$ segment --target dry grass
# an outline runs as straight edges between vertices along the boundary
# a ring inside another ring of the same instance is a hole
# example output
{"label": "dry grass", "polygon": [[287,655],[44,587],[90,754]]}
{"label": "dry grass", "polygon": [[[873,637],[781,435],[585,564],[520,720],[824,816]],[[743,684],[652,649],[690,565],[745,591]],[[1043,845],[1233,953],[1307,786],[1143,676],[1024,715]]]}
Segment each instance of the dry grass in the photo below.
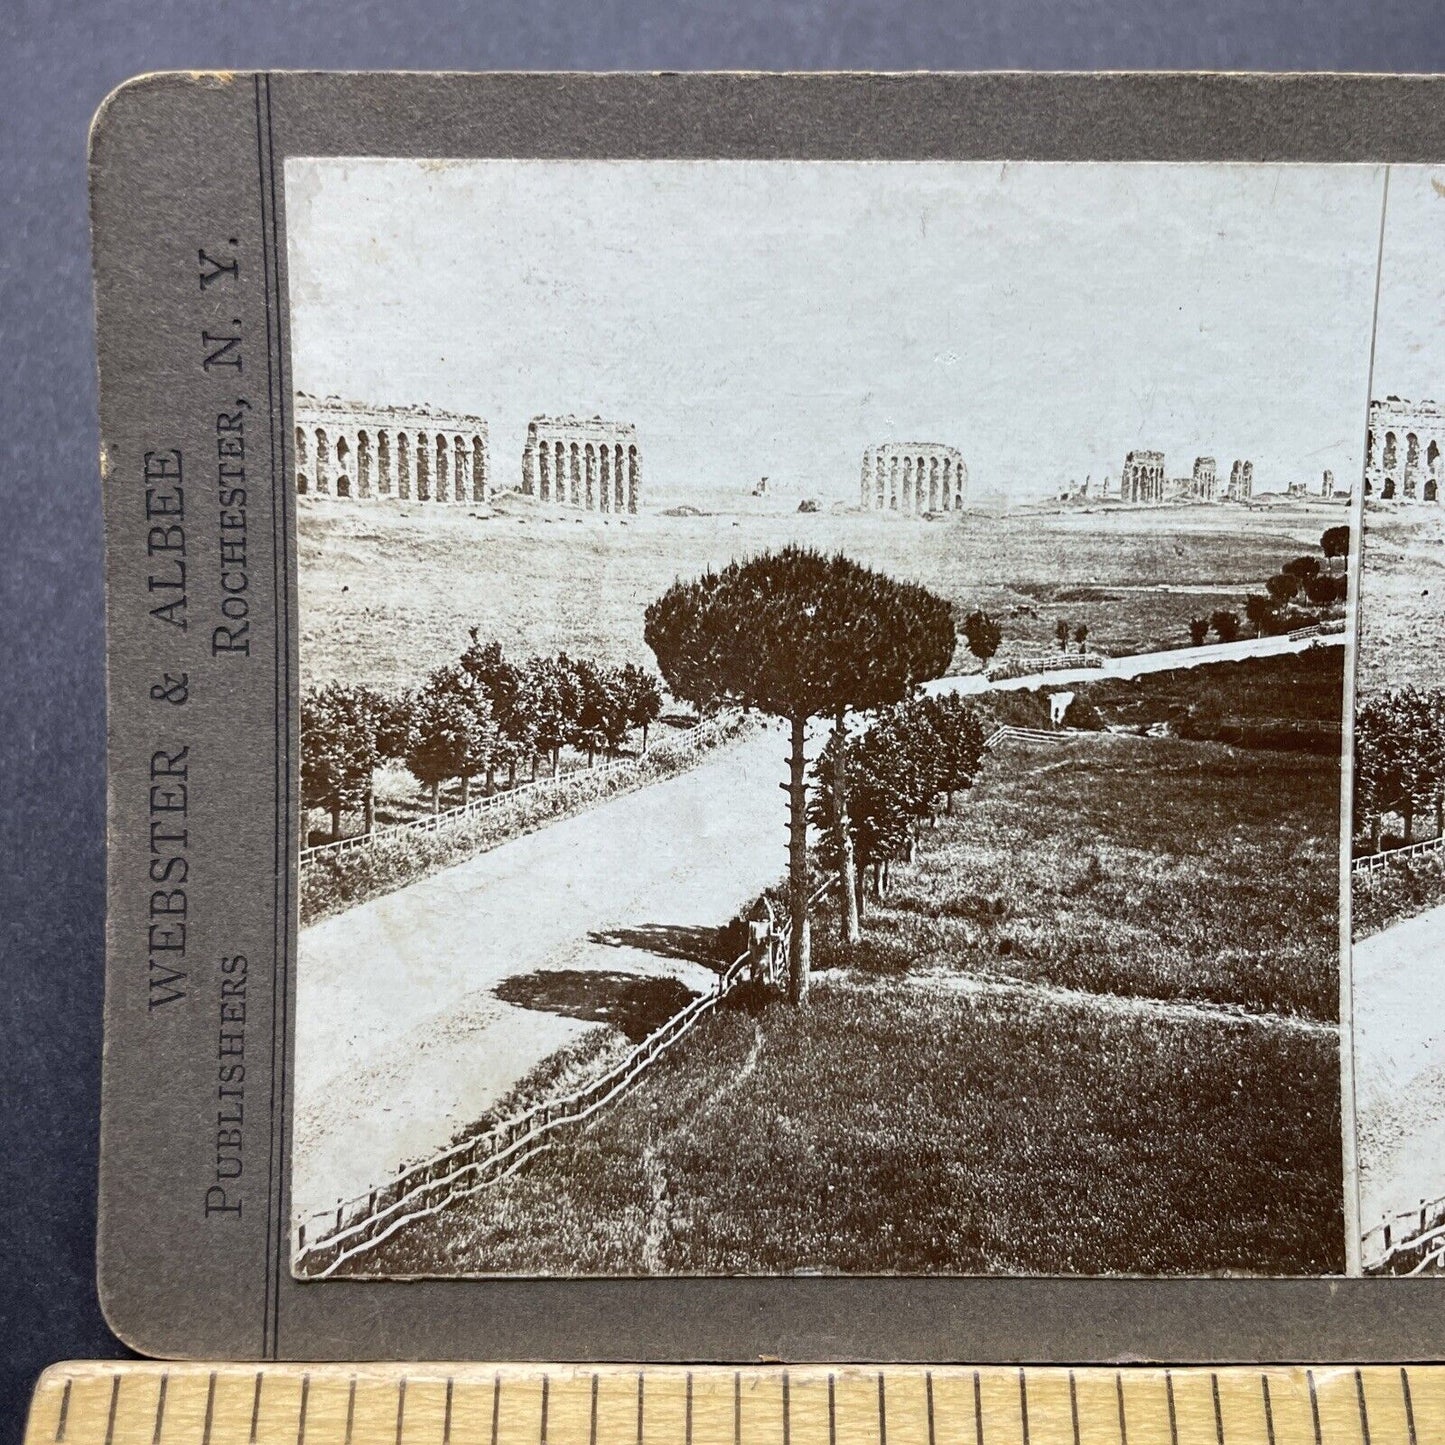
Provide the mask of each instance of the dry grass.
{"label": "dry grass", "polygon": [[1366,514],[1359,625],[1358,684],[1361,691],[1412,685],[1428,688],[1445,686],[1445,535],[1445,516],[1438,507],[1390,508],[1372,505]]}
{"label": "dry grass", "polygon": [[[1126,997],[1207,1001],[1331,1021],[1337,1001],[1337,769],[1307,754],[1242,753],[1217,745],[1115,737],[1004,755],[955,818],[925,833],[917,863],[898,869],[888,906],[870,911],[865,947],[818,980],[809,1009],[735,998],[617,1104],[513,1177],[410,1228],[358,1263],[366,1273],[1071,1273],[1331,1273],[1343,1268],[1338,1041],[1334,1031],[1190,1014]],[[963,972],[1109,992],[1108,1006],[1036,992],[974,993],[937,984]],[[817,962],[837,961],[824,918],[815,937]]]}
{"label": "dry grass", "polygon": [[[569,651],[611,662],[652,662],[642,638],[642,609],[675,579],[792,540],[844,551],[867,564],[923,582],[953,600],[962,611],[982,606],[1001,618],[1009,650],[1052,648],[1058,618],[1088,625],[1091,645],[1116,653],[1188,645],[1188,619],[1219,606],[1237,606],[1290,556],[1313,549],[1339,509],[1164,508],[1160,510],[972,512],[932,523],[865,514],[733,513],[694,517],[641,516],[614,519],[550,511],[515,498],[494,514],[396,503],[299,500],[302,685],[340,678],[386,687],[408,685],[459,653],[473,624],[515,653]],[[1136,590],[1163,586],[1216,588],[1206,594]],[[955,666],[971,671],[974,661],[961,648]]]}
{"label": "dry grass", "polygon": [[1356,871],[1351,878],[1351,917],[1353,938],[1357,941],[1381,932],[1395,924],[1417,916],[1445,902],[1445,851],[1424,854],[1371,871]]}

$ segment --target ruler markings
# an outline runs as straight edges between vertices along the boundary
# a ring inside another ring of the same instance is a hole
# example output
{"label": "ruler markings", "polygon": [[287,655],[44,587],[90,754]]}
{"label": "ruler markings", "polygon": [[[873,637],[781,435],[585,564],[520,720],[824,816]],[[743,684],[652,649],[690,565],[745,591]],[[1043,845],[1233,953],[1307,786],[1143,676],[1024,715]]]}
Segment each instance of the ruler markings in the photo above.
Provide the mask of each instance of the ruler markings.
{"label": "ruler markings", "polygon": [[1407,1426],[1409,1445],[1418,1445],[1417,1433],[1408,1371],[1403,1367],[1399,1370],[1399,1376]]}
{"label": "ruler markings", "polygon": [[118,1371],[112,1378],[105,1438],[105,1445],[113,1445],[115,1428],[115,1422],[119,1397],[121,1377]]}
{"label": "ruler markings", "polygon": [[161,1376],[159,1387],[152,1440],[152,1445],[160,1445],[167,1394],[169,1377],[169,1371],[164,1371]]}
{"label": "ruler markings", "polygon": [[55,1434],[55,1442],[65,1442],[67,1421],[70,1405],[73,1380],[67,1378],[64,1383]]}
{"label": "ruler markings", "polygon": [[[879,1445],[1115,1445],[1138,1445],[1445,1445],[1445,1367],[1370,1366],[1071,1369],[929,1366],[753,1366],[747,1373],[756,1398],[744,1420],[742,1370],[632,1366],[566,1371],[542,1365],[489,1368],[366,1365],[247,1366],[140,1363],[72,1367],[41,1382],[27,1445],[238,1445],[257,1445],[487,1445],[485,1415],[469,1411],[467,1393],[490,1378],[493,1445],[718,1445],[731,1434],[734,1445],[824,1445],[823,1389],[827,1385],[826,1445],[869,1445],[874,1411]],[[972,1382],[972,1431],[969,1426],[968,1383]],[[731,1394],[731,1433],[724,1414]]]}
{"label": "ruler markings", "polygon": [[1275,1436],[1274,1421],[1269,1379],[1267,1374],[1261,1374],[1260,1378],[1266,1427],[1267,1445],[1275,1445]]}

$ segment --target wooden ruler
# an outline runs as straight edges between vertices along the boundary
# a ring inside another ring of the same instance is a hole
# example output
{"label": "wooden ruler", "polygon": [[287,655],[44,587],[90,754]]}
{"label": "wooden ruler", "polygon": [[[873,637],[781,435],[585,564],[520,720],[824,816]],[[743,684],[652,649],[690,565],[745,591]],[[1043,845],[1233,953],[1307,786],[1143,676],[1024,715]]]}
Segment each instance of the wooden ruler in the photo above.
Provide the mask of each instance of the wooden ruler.
{"label": "wooden ruler", "polygon": [[64,1363],[43,1375],[32,1402],[25,1445],[1202,1445],[1445,1445],[1445,1367],[1092,1368],[789,1366],[715,1367],[423,1364],[258,1365],[149,1363]]}

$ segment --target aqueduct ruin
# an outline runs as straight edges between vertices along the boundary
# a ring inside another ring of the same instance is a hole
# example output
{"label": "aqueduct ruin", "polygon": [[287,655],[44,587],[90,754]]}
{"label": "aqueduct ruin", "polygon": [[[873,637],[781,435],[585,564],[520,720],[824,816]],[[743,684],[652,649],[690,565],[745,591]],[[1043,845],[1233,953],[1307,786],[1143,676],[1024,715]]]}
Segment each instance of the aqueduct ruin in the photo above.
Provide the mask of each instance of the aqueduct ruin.
{"label": "aqueduct ruin", "polygon": [[1366,443],[1365,494],[1376,498],[1440,502],[1445,485],[1445,413],[1436,401],[1409,402],[1393,395],[1370,402]]}
{"label": "aqueduct ruin", "polygon": [[297,393],[294,399],[295,486],[300,495],[452,502],[486,502],[490,494],[487,425],[478,417],[413,406],[381,406]]}
{"label": "aqueduct ruin", "polygon": [[1151,450],[1136,450],[1127,453],[1121,475],[1119,500],[1124,503],[1158,504],[1164,502],[1166,481],[1163,452]]}
{"label": "aqueduct ruin", "polygon": [[966,495],[968,472],[959,449],[940,443],[885,443],[867,447],[862,460],[861,503],[864,510],[893,511],[916,516],[961,510]]}
{"label": "aqueduct ruin", "polygon": [[607,422],[599,417],[590,418],[537,416],[529,422],[522,461],[522,493],[538,499],[605,513],[636,513],[640,498],[641,468],[636,429],[632,424]]}

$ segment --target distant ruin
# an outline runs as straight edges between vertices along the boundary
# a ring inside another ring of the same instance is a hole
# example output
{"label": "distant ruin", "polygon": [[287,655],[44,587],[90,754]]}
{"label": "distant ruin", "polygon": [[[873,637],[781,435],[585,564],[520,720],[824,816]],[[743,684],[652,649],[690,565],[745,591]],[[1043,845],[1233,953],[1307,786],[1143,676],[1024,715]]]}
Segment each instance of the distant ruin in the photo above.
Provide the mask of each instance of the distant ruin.
{"label": "distant ruin", "polygon": [[1127,453],[1121,475],[1119,501],[1130,504],[1159,504],[1165,500],[1166,483],[1163,452],[1150,450],[1137,450]]}
{"label": "distant ruin", "polygon": [[1365,496],[1386,500],[1440,502],[1445,473],[1442,451],[1445,447],[1445,411],[1434,401],[1411,402],[1392,395],[1369,404],[1366,444]]}
{"label": "distant ruin", "polygon": [[966,495],[968,472],[959,449],[940,443],[884,443],[868,447],[863,454],[860,501],[864,510],[897,512],[915,516],[961,510]]}
{"label": "distant ruin", "polygon": [[486,502],[490,493],[487,422],[476,416],[409,405],[376,405],[298,392],[294,398],[295,488],[300,495],[449,502]]}
{"label": "distant ruin", "polygon": [[1232,464],[1230,478],[1226,495],[1226,500],[1234,502],[1248,502],[1253,496],[1253,464],[1251,460],[1235,460]]}
{"label": "distant ruin", "polygon": [[641,465],[635,425],[593,418],[536,416],[529,422],[522,461],[522,493],[540,500],[603,513],[637,513],[640,501]]}

